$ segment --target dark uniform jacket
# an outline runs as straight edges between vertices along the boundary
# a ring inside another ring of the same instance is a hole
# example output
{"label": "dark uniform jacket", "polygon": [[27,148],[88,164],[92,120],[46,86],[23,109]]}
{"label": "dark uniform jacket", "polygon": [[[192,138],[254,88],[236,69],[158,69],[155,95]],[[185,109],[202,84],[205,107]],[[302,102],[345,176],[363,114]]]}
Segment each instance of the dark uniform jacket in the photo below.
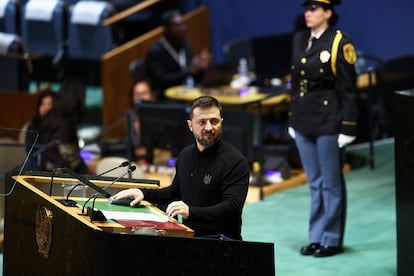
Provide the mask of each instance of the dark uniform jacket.
{"label": "dark uniform jacket", "polygon": [[[329,27],[312,45],[310,49],[306,51],[307,46],[310,35],[310,29],[295,34],[293,40],[292,63],[292,82],[290,112],[290,126],[302,134],[313,136],[338,134],[340,133],[351,136],[356,136],[357,109],[356,76],[354,65],[356,60],[355,49],[350,39],[347,35]],[[334,44],[335,36],[338,43]]]}

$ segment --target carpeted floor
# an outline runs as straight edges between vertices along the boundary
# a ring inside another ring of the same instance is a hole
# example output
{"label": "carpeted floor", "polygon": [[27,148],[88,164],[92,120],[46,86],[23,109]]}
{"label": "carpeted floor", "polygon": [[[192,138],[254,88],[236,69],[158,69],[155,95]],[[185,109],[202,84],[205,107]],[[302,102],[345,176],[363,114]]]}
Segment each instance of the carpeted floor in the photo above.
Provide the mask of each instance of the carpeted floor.
{"label": "carpeted floor", "polygon": [[[345,175],[348,195],[347,222],[345,236],[345,253],[327,258],[318,258],[300,255],[299,248],[308,243],[307,233],[310,198],[307,184],[302,186],[269,196],[263,200],[245,206],[243,217],[243,236],[245,240],[254,241],[272,242],[275,246],[275,253],[276,275],[300,276],[307,275],[329,276],[370,275],[396,275],[396,243],[394,173],[394,145],[393,140],[386,140],[375,143],[375,159],[376,167],[371,171],[367,164],[353,169]],[[369,154],[366,145],[357,147],[347,149],[354,160],[363,158]]]}

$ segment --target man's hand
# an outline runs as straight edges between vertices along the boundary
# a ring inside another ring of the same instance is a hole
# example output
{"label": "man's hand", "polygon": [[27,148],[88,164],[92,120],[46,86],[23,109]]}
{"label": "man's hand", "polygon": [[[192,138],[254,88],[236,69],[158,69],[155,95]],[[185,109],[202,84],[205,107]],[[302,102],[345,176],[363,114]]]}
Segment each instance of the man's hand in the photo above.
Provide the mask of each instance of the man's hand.
{"label": "man's hand", "polygon": [[172,202],[168,205],[166,210],[166,214],[171,217],[176,217],[174,216],[180,215],[185,219],[187,219],[189,215],[189,206],[182,201],[176,201]]}
{"label": "man's hand", "polygon": [[130,203],[130,206],[134,206],[144,199],[144,196],[141,190],[139,189],[125,189],[127,190],[123,190],[112,196],[113,199],[115,200],[127,198],[131,198],[135,199]]}
{"label": "man's hand", "polygon": [[197,74],[202,71],[208,68],[208,67],[211,63],[212,59],[212,55],[211,54],[207,49],[203,49],[199,54],[193,57],[191,69],[191,73],[193,74]]}

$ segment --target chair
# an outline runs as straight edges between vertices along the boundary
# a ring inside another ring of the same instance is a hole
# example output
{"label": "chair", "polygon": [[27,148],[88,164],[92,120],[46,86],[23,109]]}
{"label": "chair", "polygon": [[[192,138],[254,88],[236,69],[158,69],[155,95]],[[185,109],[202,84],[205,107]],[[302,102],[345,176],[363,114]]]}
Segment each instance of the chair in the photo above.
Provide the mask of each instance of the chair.
{"label": "chair", "polygon": [[68,41],[67,48],[68,58],[67,71],[83,76],[87,85],[98,86],[101,80],[100,71],[100,63],[102,55],[116,47],[119,41],[118,34],[117,25],[104,26],[103,21],[116,13],[111,3],[103,1],[92,1],[82,0],[73,4],[69,13],[68,34]]}
{"label": "chair", "polygon": [[8,0],[0,0],[0,32],[2,32],[14,34],[20,34],[20,26],[19,21],[18,21],[20,13],[20,6],[16,1]]}
{"label": "chair", "polygon": [[223,48],[222,48],[226,64],[227,63],[238,63],[238,62],[241,58],[245,58],[249,60],[250,62],[254,58],[252,44],[252,39],[248,38],[244,38],[242,39],[238,39],[230,41],[224,44]]}
{"label": "chair", "polygon": [[66,49],[65,51],[67,36],[67,17],[68,9],[65,1],[55,0],[29,0],[23,7],[22,11],[21,28],[22,38],[27,48],[28,53],[32,55],[38,55],[38,58],[33,60],[34,68],[34,76],[38,81],[43,80],[54,81],[60,79],[63,69],[63,65]]}
{"label": "chair", "polygon": [[82,0],[74,4],[69,14],[68,37],[68,54],[70,58],[90,60],[100,60],[102,55],[116,47],[118,43],[118,40],[116,36],[116,26],[103,26],[102,22],[114,14],[115,10],[112,4],[102,1],[92,1]]}
{"label": "chair", "polygon": [[290,72],[291,54],[291,42],[293,37],[293,33],[284,33],[278,34],[239,39],[227,42],[223,47],[223,52],[226,63],[236,63],[242,58],[247,58],[250,70],[254,71],[258,80],[259,84],[269,78],[278,77],[283,77]]}
{"label": "chair", "polygon": [[133,60],[129,65],[129,70],[131,74],[132,78],[134,82],[135,83],[143,79],[145,79],[146,75],[145,61],[141,59],[135,59],[137,60]]}
{"label": "chair", "polygon": [[4,90],[17,91],[28,91],[29,84],[30,78],[30,70],[31,70],[29,61],[25,59],[24,54],[26,53],[23,41],[18,35],[5,33],[0,33],[0,56],[0,77],[0,89]]}
{"label": "chair", "polygon": [[[128,159],[120,157],[105,157],[98,161],[96,169],[96,174],[99,175],[112,169],[118,166],[124,162],[129,160]],[[104,174],[101,176],[118,177],[119,177],[128,172],[128,168],[129,169],[127,165],[126,167],[121,167]],[[147,178],[143,171],[141,170],[139,166],[131,162],[131,166],[134,165],[136,166],[136,169],[132,172],[131,177],[131,178],[136,179],[145,179]],[[128,175],[124,176],[128,178]]]}

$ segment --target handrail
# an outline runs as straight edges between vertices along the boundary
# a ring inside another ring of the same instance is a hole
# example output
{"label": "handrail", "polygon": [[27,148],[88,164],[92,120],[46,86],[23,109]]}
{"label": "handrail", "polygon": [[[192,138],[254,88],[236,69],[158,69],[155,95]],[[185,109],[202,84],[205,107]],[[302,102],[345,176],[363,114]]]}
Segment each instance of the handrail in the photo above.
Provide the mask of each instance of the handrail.
{"label": "handrail", "polygon": [[121,20],[142,10],[157,3],[158,2],[160,2],[160,0],[146,0],[144,1],[139,3],[127,9],[117,13],[109,18],[103,21],[102,26],[107,26],[115,23]]}

